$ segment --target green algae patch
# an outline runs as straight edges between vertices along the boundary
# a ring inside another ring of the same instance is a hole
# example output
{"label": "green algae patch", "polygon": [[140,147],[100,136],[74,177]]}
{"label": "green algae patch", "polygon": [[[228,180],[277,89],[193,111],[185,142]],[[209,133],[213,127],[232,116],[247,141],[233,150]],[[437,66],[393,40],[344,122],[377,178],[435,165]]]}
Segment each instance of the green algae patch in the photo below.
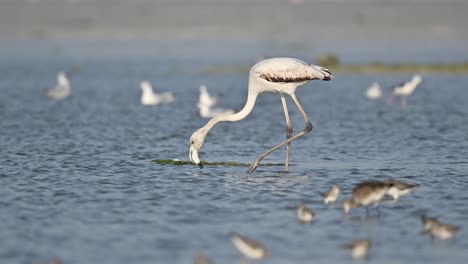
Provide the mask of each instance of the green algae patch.
{"label": "green algae patch", "polygon": [[[246,163],[232,162],[207,162],[203,161],[201,162],[203,166],[218,166],[239,167],[248,167],[251,165]],[[195,165],[190,161],[185,161],[166,159],[155,159],[157,160],[152,160],[152,162],[163,165],[174,165],[178,166],[187,165]],[[262,163],[261,166],[283,166],[286,164],[278,163]]]}

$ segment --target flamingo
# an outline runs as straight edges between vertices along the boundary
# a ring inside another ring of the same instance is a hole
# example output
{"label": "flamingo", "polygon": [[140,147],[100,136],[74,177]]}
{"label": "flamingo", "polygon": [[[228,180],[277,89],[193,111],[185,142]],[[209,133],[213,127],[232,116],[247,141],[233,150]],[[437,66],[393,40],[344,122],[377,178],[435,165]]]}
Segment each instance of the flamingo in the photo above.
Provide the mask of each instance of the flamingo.
{"label": "flamingo", "polygon": [[393,103],[393,97],[396,96],[401,96],[401,100],[400,103],[402,108],[406,108],[407,104],[407,96],[411,95],[419,84],[422,82],[422,77],[419,75],[414,75],[411,81],[394,86],[393,89],[391,96],[390,96],[388,101],[390,105]]}
{"label": "flamingo", "polygon": [[142,90],[141,103],[144,105],[154,105],[165,104],[169,104],[175,101],[175,97],[173,93],[169,92],[167,92],[159,94],[154,93],[151,85],[148,81],[144,81],[140,83],[140,89]]}
{"label": "flamingo", "polygon": [[382,92],[380,86],[377,82],[374,82],[366,91],[366,97],[369,99],[373,100],[381,98],[382,94]]}
{"label": "flamingo", "polygon": [[[279,93],[281,100],[285,116],[287,129],[286,134],[287,139],[257,157],[251,165],[248,171],[251,173],[259,166],[261,160],[274,151],[287,144],[286,153],[285,171],[287,172],[289,164],[290,143],[308,133],[313,129],[313,125],[304,110],[295,94],[297,88],[306,84],[311,80],[324,80],[329,82],[333,77],[329,70],[323,67],[312,65],[298,59],[292,58],[270,58],[262,61],[254,65],[251,69],[249,73],[248,89],[247,100],[244,107],[239,112],[232,114],[221,114],[216,116],[211,119],[202,127],[197,130],[191,135],[190,140],[189,158],[195,164],[203,169],[198,153],[203,144],[205,138],[209,131],[219,122],[227,121],[232,122],[240,121],[249,115],[253,109],[255,105],[257,97],[260,93],[267,92]],[[298,108],[306,124],[305,129],[291,137],[292,129],[285,97],[286,94],[290,96]]]}
{"label": "flamingo", "polygon": [[47,96],[52,99],[59,100],[60,100],[64,99],[70,95],[71,91],[71,89],[69,81],[66,76],[64,72],[59,72],[57,75],[57,83],[54,88],[50,89],[47,93]]}

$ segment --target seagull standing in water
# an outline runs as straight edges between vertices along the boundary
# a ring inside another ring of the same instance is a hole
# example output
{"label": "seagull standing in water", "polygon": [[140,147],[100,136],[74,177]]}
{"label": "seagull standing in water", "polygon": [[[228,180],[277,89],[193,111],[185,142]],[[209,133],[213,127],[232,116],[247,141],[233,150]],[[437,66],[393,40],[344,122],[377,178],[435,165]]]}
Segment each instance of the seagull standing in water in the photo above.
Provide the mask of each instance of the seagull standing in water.
{"label": "seagull standing in water", "polygon": [[64,72],[59,72],[57,75],[57,83],[54,88],[50,89],[47,93],[47,96],[52,99],[59,100],[60,100],[64,99],[70,95],[71,91],[71,87],[69,81],[66,76]]}
{"label": "seagull standing in water", "polygon": [[377,82],[374,82],[366,91],[366,97],[371,100],[381,99],[382,93],[380,86]]}
{"label": "seagull standing in water", "polygon": [[[249,115],[253,109],[257,98],[260,93],[267,92],[272,92],[280,94],[282,104],[285,116],[287,129],[286,136],[288,138],[257,157],[248,170],[251,174],[259,165],[261,160],[274,151],[286,145],[286,155],[285,170],[287,173],[289,164],[290,143],[308,133],[313,129],[313,125],[304,110],[295,94],[297,88],[306,84],[312,80],[321,80],[330,81],[333,77],[329,70],[323,67],[312,65],[300,60],[292,58],[271,58],[262,61],[254,65],[249,72],[248,91],[246,103],[242,110],[234,114],[221,114],[214,117],[208,121],[206,125],[195,131],[190,138],[190,145],[189,156],[191,161],[202,168],[198,153],[203,144],[205,138],[209,131],[219,122],[227,121],[232,122],[240,121]],[[292,135],[292,128],[286,102],[286,94],[290,96],[299,110],[306,124],[305,129],[293,136]]]}
{"label": "seagull standing in water", "polygon": [[419,75],[414,75],[411,81],[397,85],[393,87],[393,91],[388,100],[389,104],[392,105],[394,96],[398,96],[402,97],[400,103],[402,108],[406,108],[407,104],[407,96],[411,95],[417,87],[422,81],[422,77]]}
{"label": "seagull standing in water", "polygon": [[234,110],[229,109],[215,108],[211,108],[216,105],[218,101],[218,98],[210,96],[208,92],[207,88],[204,84],[200,86],[200,91],[199,100],[196,107],[200,109],[200,116],[203,118],[211,118],[217,115],[222,114],[233,114]]}
{"label": "seagull standing in water", "polygon": [[142,90],[141,103],[144,105],[152,105],[169,104],[175,101],[175,97],[173,93],[169,92],[162,93],[158,94],[154,93],[151,85],[148,81],[144,81],[140,83],[140,89]]}

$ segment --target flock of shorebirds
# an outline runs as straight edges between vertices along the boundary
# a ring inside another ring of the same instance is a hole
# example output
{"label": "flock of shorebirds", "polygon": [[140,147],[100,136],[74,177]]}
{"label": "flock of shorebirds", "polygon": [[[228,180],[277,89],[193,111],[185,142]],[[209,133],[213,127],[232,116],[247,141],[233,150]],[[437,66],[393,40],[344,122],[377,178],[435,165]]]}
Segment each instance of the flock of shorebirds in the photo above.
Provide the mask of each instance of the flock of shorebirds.
{"label": "flock of shorebirds", "polygon": [[[351,209],[361,207],[365,207],[369,216],[369,206],[376,206],[378,215],[380,215],[379,203],[381,203],[386,195],[393,197],[392,202],[396,202],[402,196],[406,195],[419,186],[418,184],[409,184],[393,179],[389,179],[384,181],[367,181],[357,184],[352,190],[351,196],[343,200],[342,206],[345,217],[349,215]],[[256,260],[271,257],[270,251],[258,241],[254,240],[231,231],[230,236],[233,244],[246,258]],[[446,240],[453,238],[459,229],[459,227],[444,223],[435,218],[422,215],[421,219],[424,233],[428,234],[432,239],[436,238]],[[368,257],[369,250],[372,246],[372,240],[369,238],[362,238],[350,242],[343,245],[343,249],[347,250],[353,259],[364,259]],[[304,224],[312,223],[316,216],[313,210],[302,203],[297,209],[297,219],[299,223]],[[333,203],[337,202],[342,188],[338,185],[334,185],[326,192],[322,193],[322,199],[325,204]],[[208,257],[199,251],[195,256],[193,262],[196,264],[206,264],[213,263]]]}
{"label": "flock of shorebirds", "polygon": [[[233,114],[235,110],[215,107],[221,100],[221,98],[209,94],[207,86],[202,84],[199,90],[199,98],[196,106],[199,110],[199,115],[203,118],[211,118],[219,114]],[[141,94],[140,101],[142,105],[149,106],[167,105],[175,102],[176,98],[175,94],[172,92],[166,92],[158,93],[154,92],[153,88],[150,82],[145,80],[140,83]],[[52,99],[57,100],[62,100],[68,97],[71,93],[71,86],[69,81],[64,72],[59,72],[57,75],[57,82],[55,86],[47,91],[47,96]]]}
{"label": "flock of shorebirds", "polygon": [[[392,91],[388,99],[388,104],[392,106],[394,97],[400,97],[400,104],[403,109],[407,107],[407,97],[411,95],[419,85],[422,81],[422,77],[419,74],[415,74],[410,81],[401,83],[392,87]],[[366,97],[371,100],[376,100],[381,98],[383,93],[381,88],[378,82],[374,82],[365,92]]]}
{"label": "flock of shorebirds", "polygon": [[[200,93],[197,106],[200,110],[200,115],[205,118],[212,117],[207,124],[194,132],[190,139],[190,146],[189,157],[192,162],[202,168],[202,163],[198,155],[200,149],[208,132],[218,123],[225,121],[232,122],[239,121],[248,116],[254,107],[258,94],[265,92],[272,92],[280,94],[286,120],[287,134],[287,139],[257,157],[250,167],[248,172],[253,172],[259,165],[261,160],[272,152],[286,145],[286,154],[285,171],[288,171],[290,144],[293,140],[303,136],[312,130],[313,126],[295,94],[296,88],[303,86],[312,80],[330,81],[333,77],[329,70],[323,67],[310,64],[294,58],[270,58],[262,61],[253,66],[249,73],[248,91],[247,100],[243,109],[236,113],[232,110],[213,108],[219,100],[209,95],[206,86],[200,86]],[[384,181],[369,181],[358,184],[353,188],[351,196],[343,200],[342,204],[344,215],[348,215],[353,208],[365,207],[369,215],[369,206],[376,206],[380,216],[379,204],[386,195],[392,196],[394,201],[409,193],[418,186],[391,179]],[[269,251],[259,242],[233,232],[230,234],[233,245],[248,259],[262,259],[270,256]],[[423,225],[424,232],[435,238],[446,240],[452,238],[460,228],[458,227],[443,223],[436,219],[423,215],[421,218]],[[176,100],[173,93],[154,94],[150,82],[144,81],[140,86],[142,91],[141,104],[148,105],[170,104]],[[304,130],[293,136],[288,111],[286,104],[285,95],[289,95],[293,100],[305,121],[306,126]],[[343,246],[349,251],[352,257],[356,259],[366,258],[372,245],[371,239],[367,238],[353,241]],[[71,93],[70,84],[63,73],[59,73],[57,77],[57,86],[48,92],[48,96],[54,99],[64,99]],[[415,75],[411,81],[395,87],[391,97],[396,96],[402,96],[402,106],[406,106],[406,96],[410,95],[423,79],[419,75]],[[315,218],[315,213],[303,203],[297,209],[297,218],[300,223],[312,223]],[[322,195],[324,203],[335,203],[338,199],[341,189],[339,185],[335,185]],[[382,95],[378,84],[374,84],[366,93],[369,98],[376,99]],[[194,263],[199,264],[213,263],[202,253],[198,253],[194,259]]]}

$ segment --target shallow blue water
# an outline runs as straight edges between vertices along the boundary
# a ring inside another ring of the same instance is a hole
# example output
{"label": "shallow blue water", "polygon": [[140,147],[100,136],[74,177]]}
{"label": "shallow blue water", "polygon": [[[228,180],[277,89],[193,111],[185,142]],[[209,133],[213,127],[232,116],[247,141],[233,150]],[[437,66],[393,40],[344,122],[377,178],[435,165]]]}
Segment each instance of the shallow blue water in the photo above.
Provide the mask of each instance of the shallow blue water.
{"label": "shallow blue water", "polygon": [[[409,107],[403,111],[397,103],[390,108],[384,100],[369,102],[363,95],[366,88],[375,80],[385,87],[411,78],[408,74],[369,75],[337,74],[332,82],[314,81],[296,92],[315,127],[312,132],[292,144],[290,173],[285,174],[280,167],[259,167],[254,174],[246,174],[246,168],[226,167],[164,166],[151,163],[152,159],[176,158],[188,161],[188,140],[192,132],[207,122],[197,116],[196,102],[199,84],[206,83],[211,92],[223,96],[222,106],[239,109],[245,103],[247,75],[235,73],[206,74],[203,70],[216,60],[201,61],[153,57],[145,58],[118,57],[76,58],[39,56],[0,63],[0,182],[0,259],[2,263],[40,263],[56,255],[65,263],[190,263],[194,253],[201,249],[217,263],[243,263],[244,259],[231,243],[227,235],[231,230],[261,241],[271,252],[273,257],[264,263],[347,263],[353,260],[340,246],[353,239],[368,237],[375,241],[369,260],[376,263],[466,263],[468,243],[466,235],[468,215],[468,129],[467,120],[468,76],[423,74],[424,82],[408,100]],[[206,161],[235,161],[249,163],[259,154],[285,138],[285,123],[279,96],[265,93],[259,98],[252,114],[242,122],[218,124],[208,136],[200,155]],[[381,217],[364,218],[365,210],[354,210],[350,218],[344,218],[339,205],[323,205],[319,194],[336,182],[343,187],[343,197],[349,194],[353,185],[363,180],[396,178],[422,186],[396,204],[383,204]],[[419,217],[424,213],[463,228],[456,239],[448,242],[433,241],[422,235]],[[171,106],[147,107],[140,105],[138,83],[147,78],[157,91],[173,91],[178,98]],[[49,101],[43,92],[54,84],[56,72],[64,69],[70,73],[72,96],[63,101]],[[309,225],[297,224],[294,211],[302,200],[316,211],[317,221]],[[294,130],[299,132],[305,125],[292,101],[288,99]],[[273,154],[264,162],[284,162],[284,149]]]}

